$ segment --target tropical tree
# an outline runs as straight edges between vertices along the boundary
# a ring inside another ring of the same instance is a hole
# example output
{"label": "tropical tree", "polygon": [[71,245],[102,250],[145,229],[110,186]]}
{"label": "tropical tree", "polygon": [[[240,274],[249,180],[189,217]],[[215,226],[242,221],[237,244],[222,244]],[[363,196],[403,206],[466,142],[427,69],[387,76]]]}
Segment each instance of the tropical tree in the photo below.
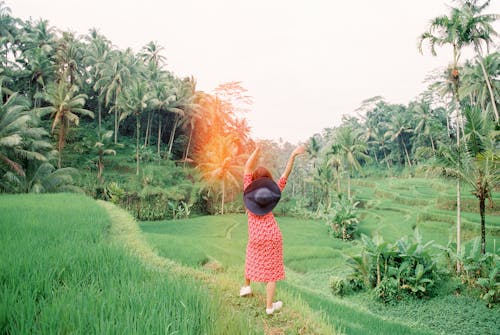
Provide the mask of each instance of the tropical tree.
{"label": "tropical tree", "polygon": [[462,82],[459,93],[462,98],[468,100],[472,104],[478,104],[481,108],[483,112],[483,118],[491,117],[498,123],[498,118],[496,114],[497,106],[500,105],[500,81],[494,79],[500,76],[500,52],[495,52],[483,58],[481,64],[479,60],[473,63],[469,63],[464,67]]}
{"label": "tropical tree", "polygon": [[461,6],[460,8],[466,28],[465,31],[469,40],[469,44],[472,44],[477,56],[477,62],[482,71],[484,82],[489,93],[493,116],[498,123],[499,121],[499,117],[494,90],[493,89],[492,80],[489,76],[484,63],[483,54],[483,44],[485,45],[487,53],[489,52],[489,45],[493,42],[492,37],[497,35],[497,34],[493,27],[493,24],[500,16],[499,14],[481,14],[490,4],[492,0],[457,0]]}
{"label": "tropical tree", "polygon": [[335,154],[337,153],[341,155],[343,164],[347,173],[347,185],[348,199],[351,199],[351,176],[352,170],[361,171],[362,169],[360,162],[363,161],[369,161],[370,157],[366,154],[367,150],[367,145],[362,139],[361,129],[355,130],[348,126],[339,127],[336,133],[334,145],[332,147],[332,153]]}
{"label": "tropical tree", "polygon": [[381,161],[386,163],[387,169],[391,169],[390,160],[387,155],[389,148],[390,137],[386,133],[381,127],[376,127],[378,128],[373,128],[367,141],[367,144],[374,147],[374,157],[378,162],[378,152],[382,150],[383,158]]}
{"label": "tropical tree", "polygon": [[196,87],[196,80],[192,77],[186,77],[184,80],[176,82],[175,94],[176,98],[167,108],[168,111],[174,113],[174,122],[170,136],[168,147],[168,155],[171,156],[172,148],[176,130],[180,123],[184,128],[189,122],[190,114],[200,107],[195,103]]}
{"label": "tropical tree", "polygon": [[398,143],[399,147],[402,152],[402,156],[405,157],[407,163],[411,169],[412,166],[407,145],[407,143],[411,143],[409,140],[409,135],[414,132],[408,121],[404,112],[399,113],[393,114],[392,118],[390,122],[386,124],[387,130],[384,136],[389,137],[392,141],[396,141]]}
{"label": "tropical tree", "polygon": [[20,176],[24,176],[25,174],[24,168],[20,162],[19,151],[22,147],[22,143],[23,139],[22,134],[23,129],[27,128],[31,120],[31,116],[26,112],[29,108],[29,104],[28,100],[20,96],[16,93],[9,97],[6,102],[0,105],[0,171],[4,173],[8,171],[11,171]]}
{"label": "tropical tree", "polygon": [[30,95],[34,103],[34,107],[36,108],[41,106],[42,97],[48,83],[52,83],[55,78],[55,66],[52,62],[50,57],[42,52],[41,49],[35,49],[25,53],[26,58],[25,71],[26,75],[29,77],[28,81],[29,85]]}
{"label": "tropical tree", "polygon": [[136,175],[139,175],[139,163],[140,159],[139,150],[140,128],[140,123],[141,115],[146,109],[150,101],[149,86],[145,80],[138,79],[131,84],[120,98],[120,105],[124,107],[124,111],[121,115],[120,121],[126,118],[132,114],[135,116],[136,122]]}
{"label": "tropical tree", "polygon": [[114,50],[110,52],[108,63],[107,61],[100,71],[100,77],[94,85],[94,90],[101,91],[104,93],[104,102],[106,107],[113,105],[109,112],[114,112],[114,144],[118,142],[118,137],[119,122],[120,118],[119,113],[120,108],[115,106],[124,89],[132,77],[133,71],[128,65],[131,61],[126,61],[126,58],[134,58],[130,51],[122,52]]}
{"label": "tropical tree", "polygon": [[67,32],[63,32],[62,37],[58,39],[55,56],[55,60],[58,70],[58,77],[63,81],[67,82],[69,86],[77,86],[82,87],[82,76],[83,68],[82,70],[84,56],[83,45],[79,39],[73,33]]}
{"label": "tropical tree", "polygon": [[[487,43],[491,40],[491,29],[484,29],[483,21],[485,23],[490,20],[476,20],[477,14],[489,4],[489,0],[482,5],[478,5],[476,0],[467,0],[462,2],[462,10],[458,8],[451,8],[451,12],[449,16],[446,15],[437,17],[432,20],[428,31],[424,32],[419,38],[418,49],[422,53],[423,42],[428,41],[432,55],[436,55],[435,46],[451,45],[453,54],[451,67],[449,69],[449,77],[453,90],[453,95],[455,104],[456,118],[456,130],[457,148],[460,144],[460,125],[459,70],[458,66],[462,49],[467,46],[473,44],[478,48],[481,44],[481,40]],[[457,178],[457,255],[461,249],[461,195],[460,182]],[[460,271],[460,264],[457,263],[457,271]]]}
{"label": "tropical tree", "polygon": [[7,68],[9,60],[9,55],[10,47],[13,43],[17,34],[16,23],[16,19],[11,16],[11,9],[5,5],[5,1],[0,1],[0,44],[3,50],[3,67]]}
{"label": "tropical tree", "polygon": [[224,205],[227,191],[232,187],[239,188],[240,186],[243,170],[243,166],[246,155],[240,152],[235,142],[237,140],[233,134],[219,136],[212,136],[208,141],[205,147],[205,151],[198,156],[198,168],[202,177],[208,184],[211,189],[218,191],[221,196],[221,214],[224,214]]}
{"label": "tropical tree", "polygon": [[79,94],[76,86],[68,87],[68,83],[61,81],[57,83],[53,83],[47,87],[46,93],[44,95],[44,99],[51,105],[49,106],[40,108],[42,114],[50,114],[53,120],[51,129],[53,133],[57,127],[58,133],[58,141],[57,148],[59,153],[58,162],[58,168],[61,168],[62,151],[65,143],[66,136],[72,124],[78,126],[79,122],[79,115],[94,117],[94,113],[93,112],[83,108],[87,96],[84,94]]}
{"label": "tropical tree", "polygon": [[158,68],[160,68],[166,64],[166,57],[161,54],[164,50],[164,48],[154,41],[151,41],[143,47],[140,52],[138,56],[147,64],[154,64]]}
{"label": "tropical tree", "polygon": [[[161,71],[158,67],[153,64],[148,67],[148,79],[151,85],[151,92],[152,96],[151,103],[151,107],[157,110],[158,120],[157,125],[158,129],[157,140],[157,153],[158,157],[161,157],[161,148],[164,124],[163,126],[163,120],[168,112],[168,109],[175,100],[176,102],[176,97],[174,89],[174,79],[172,75],[165,71]],[[146,131],[147,135],[151,134],[151,131]],[[150,123],[148,117],[148,126]]]}
{"label": "tropical tree", "polygon": [[97,95],[98,121],[98,134],[101,134],[102,114],[102,108],[104,101],[105,86],[100,85],[96,87],[96,84],[100,77],[101,73],[105,67],[109,59],[109,55],[111,50],[111,42],[108,40],[95,29],[91,29],[89,35],[86,37],[89,44],[84,57],[84,62],[88,68],[90,82]]}
{"label": "tropical tree", "polygon": [[48,161],[53,153],[53,147],[49,141],[49,134],[44,128],[39,126],[39,117],[30,107],[28,100],[15,93],[4,103],[0,107],[0,190],[11,192],[30,192],[30,187],[29,180],[31,180],[38,166]]}
{"label": "tropical tree", "polygon": [[486,198],[492,202],[492,191],[500,185],[500,176],[499,172],[500,156],[498,149],[496,136],[498,136],[493,127],[492,123],[484,120],[481,116],[481,110],[477,107],[468,106],[464,109],[465,123],[465,134],[462,145],[457,148],[446,146],[441,146],[436,161],[432,166],[433,169],[437,169],[445,175],[457,178],[467,183],[472,189],[472,194],[475,195],[479,202],[479,211],[481,219],[481,251],[484,255],[486,248],[485,216]]}
{"label": "tropical tree", "polygon": [[112,141],[113,131],[105,131],[104,133],[100,134],[99,139],[94,146],[97,156],[97,178],[102,185],[103,179],[103,175],[105,166],[104,163],[104,156],[109,155],[116,155],[116,151],[111,147]]}

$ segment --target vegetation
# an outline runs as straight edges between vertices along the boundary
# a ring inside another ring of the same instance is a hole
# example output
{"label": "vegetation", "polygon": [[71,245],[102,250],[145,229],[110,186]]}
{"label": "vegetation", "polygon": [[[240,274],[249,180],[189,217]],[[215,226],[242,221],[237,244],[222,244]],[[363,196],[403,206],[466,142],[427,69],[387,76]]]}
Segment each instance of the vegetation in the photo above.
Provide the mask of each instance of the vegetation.
{"label": "vegetation", "polygon": [[[56,195],[33,195],[3,196],[0,205],[2,216],[0,239],[3,247],[0,253],[2,298],[0,304],[0,332],[6,334],[60,333],[64,332],[78,334],[102,333],[139,334],[156,334],[164,332],[182,334],[253,334],[247,322],[221,304],[219,293],[205,290],[193,278],[181,278],[172,273],[160,273],[149,268],[125,249],[124,245],[115,243],[109,234],[110,220],[106,212],[91,199],[78,195],[60,194]],[[51,204],[63,202],[65,207],[56,207]]]}
{"label": "vegetation", "polygon": [[[176,329],[180,333],[249,333],[245,322],[238,319],[223,329],[226,319],[213,323],[212,315],[229,315],[218,303],[226,298],[201,289],[198,282],[180,283],[173,272],[164,278],[143,267],[138,260],[107,239],[108,220],[87,196],[64,194],[49,197],[4,194],[76,192],[115,203],[139,219],[149,242],[160,254],[193,269],[211,264],[229,281],[238,281],[246,234],[241,197],[242,167],[254,144],[243,114],[253,102],[240,82],[223,83],[211,93],[198,91],[195,77],[180,78],[166,68],[163,46],[150,41],[137,54],[130,49],[120,50],[94,28],[83,36],[55,29],[42,19],[22,21],[0,0],[0,182],[3,249],[0,278],[4,293],[0,313],[1,333],[106,332],[116,323],[123,325],[122,333]],[[457,333],[492,332],[491,315],[498,311],[500,274],[497,242],[500,231],[498,193],[500,186],[499,153],[500,55],[493,25],[500,16],[485,13],[491,1],[457,0],[447,14],[434,18],[419,38],[418,50],[423,54],[427,46],[434,56],[443,45],[452,47],[451,63],[428,78],[428,88],[408,104],[394,104],[379,96],[366,99],[353,116],[345,116],[340,125],[312,135],[308,142],[308,159],[297,162],[275,215],[289,216],[280,218],[285,239],[285,259],[290,279],[282,288],[299,305],[343,317],[341,321],[332,316],[325,321],[332,327],[354,333],[445,333],[452,329]],[[261,163],[277,176],[295,146],[286,142],[263,141]],[[460,330],[439,316],[443,310],[462,317]],[[413,325],[404,314],[417,306],[429,322],[418,318]],[[150,302],[160,295],[173,298],[159,307]],[[75,303],[86,308],[83,315],[64,307]],[[467,47],[475,53],[464,61],[462,56]],[[180,300],[187,314],[175,314]],[[158,319],[157,307],[169,318]],[[363,312],[346,306],[363,305]],[[117,316],[115,322],[106,318],[109,313]],[[467,304],[475,313],[465,313]],[[136,318],[142,312],[152,317]],[[39,255],[36,263],[29,252]],[[192,323],[184,316],[196,316]],[[423,330],[411,330],[415,323]],[[22,204],[31,210],[19,210]]]}
{"label": "vegetation", "polygon": [[[278,284],[277,299],[285,299],[287,304],[298,298],[312,309],[323,313],[331,327],[348,334],[397,334],[401,333],[446,334],[495,333],[499,303],[494,303],[488,309],[488,301],[483,299],[488,291],[475,280],[472,286],[465,280],[464,273],[459,277],[454,276],[455,257],[455,243],[447,244],[454,231],[455,206],[444,207],[442,199],[454,199],[454,180],[447,181],[436,178],[368,178],[353,181],[353,196],[360,199],[358,233],[385,241],[387,264],[379,259],[382,286],[375,290],[370,288],[376,286],[376,255],[372,260],[368,273],[370,281],[366,283],[355,278],[349,259],[367,254],[362,240],[346,241],[331,238],[323,220],[295,218],[284,216],[277,217],[283,236],[287,280]],[[203,216],[185,220],[148,222],[141,222],[140,226],[148,241],[161,255],[193,268],[216,267],[216,278],[230,278],[235,281],[236,291],[241,283],[247,234],[246,217],[240,214],[219,216]],[[493,251],[494,240],[498,241],[500,222],[497,208],[487,210],[491,218],[487,227],[488,247],[484,262],[480,260],[480,240],[467,238],[463,244],[465,257],[475,254],[478,261],[466,261],[468,274],[477,273],[472,266],[483,268],[481,283],[494,271]],[[480,229],[480,216],[471,212],[463,212],[464,237],[478,236]],[[418,279],[421,285],[417,285],[418,264],[422,264],[423,276]],[[474,195],[464,198],[464,204],[475,202]],[[389,277],[399,281],[391,289]],[[284,318],[289,317],[288,311],[284,310]],[[264,288],[256,283],[255,290]],[[464,184],[464,194],[470,190]],[[291,191],[287,186],[284,196]],[[392,291],[394,300],[388,298]],[[416,238],[415,227],[419,233]],[[286,205],[280,202],[279,207]]]}

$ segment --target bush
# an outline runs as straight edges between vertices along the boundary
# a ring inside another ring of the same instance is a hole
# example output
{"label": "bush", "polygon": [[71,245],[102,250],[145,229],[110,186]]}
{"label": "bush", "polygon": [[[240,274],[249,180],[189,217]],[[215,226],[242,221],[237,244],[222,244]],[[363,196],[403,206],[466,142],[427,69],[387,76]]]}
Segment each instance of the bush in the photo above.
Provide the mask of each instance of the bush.
{"label": "bush", "polygon": [[330,278],[329,286],[331,290],[334,295],[342,297],[351,293],[363,290],[365,287],[363,282],[355,277],[338,277],[334,276]]}
{"label": "bush", "polygon": [[359,221],[357,211],[357,206],[360,202],[356,202],[352,199],[348,199],[340,194],[338,196],[338,201],[334,202],[332,208],[327,208],[323,211],[319,210],[319,218],[325,220],[329,228],[329,232],[332,237],[339,238],[345,240],[352,240],[356,231],[357,231]]}
{"label": "bush", "polygon": [[375,288],[376,297],[386,303],[402,299],[406,295],[419,298],[432,295],[437,282],[440,278],[440,274],[437,268],[437,263],[430,251],[431,241],[423,245],[419,234],[416,230],[414,239],[403,238],[392,244],[385,242],[381,238],[371,239],[362,234],[363,249],[362,255],[351,258],[348,262],[354,270],[354,276],[359,280]]}
{"label": "bush", "polygon": [[462,282],[469,288],[478,291],[479,295],[487,304],[490,308],[495,304],[500,302],[500,256],[492,253],[481,254],[480,249],[480,238],[474,239],[471,247],[468,253],[464,245],[458,257],[454,252],[455,248],[454,244],[450,242],[446,247],[439,247],[443,250],[447,260],[450,273],[456,273],[454,268],[457,261],[461,266],[461,271],[458,275]]}

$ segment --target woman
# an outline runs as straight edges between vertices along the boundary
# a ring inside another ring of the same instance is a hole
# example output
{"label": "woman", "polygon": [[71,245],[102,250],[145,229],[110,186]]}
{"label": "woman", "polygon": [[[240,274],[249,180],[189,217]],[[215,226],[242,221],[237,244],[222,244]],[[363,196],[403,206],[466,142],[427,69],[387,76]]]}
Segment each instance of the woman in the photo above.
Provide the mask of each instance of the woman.
{"label": "woman", "polygon": [[240,291],[240,296],[246,296],[252,293],[250,285],[251,281],[266,282],[266,312],[269,316],[282,307],[282,301],[273,302],[277,280],[285,279],[283,257],[282,234],[271,211],[280,199],[281,193],[286,185],[287,179],[292,170],[295,158],[306,150],[304,146],[298,146],[291,154],[281,178],[275,183],[270,172],[265,167],[255,167],[261,147],[259,143],[247,161],[244,168],[244,201],[247,208],[248,222],[248,240],[245,265],[245,284]]}

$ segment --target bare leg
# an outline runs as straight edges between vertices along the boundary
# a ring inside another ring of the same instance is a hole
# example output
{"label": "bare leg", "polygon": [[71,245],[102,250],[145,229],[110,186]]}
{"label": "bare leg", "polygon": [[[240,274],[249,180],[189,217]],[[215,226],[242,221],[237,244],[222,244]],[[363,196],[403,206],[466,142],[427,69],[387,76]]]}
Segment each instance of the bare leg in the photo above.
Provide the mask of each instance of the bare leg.
{"label": "bare leg", "polygon": [[275,292],[276,286],[276,282],[268,282],[266,285],[266,308],[269,309],[273,308],[273,300]]}
{"label": "bare leg", "polygon": [[250,279],[249,278],[245,278],[245,286],[250,286]]}

